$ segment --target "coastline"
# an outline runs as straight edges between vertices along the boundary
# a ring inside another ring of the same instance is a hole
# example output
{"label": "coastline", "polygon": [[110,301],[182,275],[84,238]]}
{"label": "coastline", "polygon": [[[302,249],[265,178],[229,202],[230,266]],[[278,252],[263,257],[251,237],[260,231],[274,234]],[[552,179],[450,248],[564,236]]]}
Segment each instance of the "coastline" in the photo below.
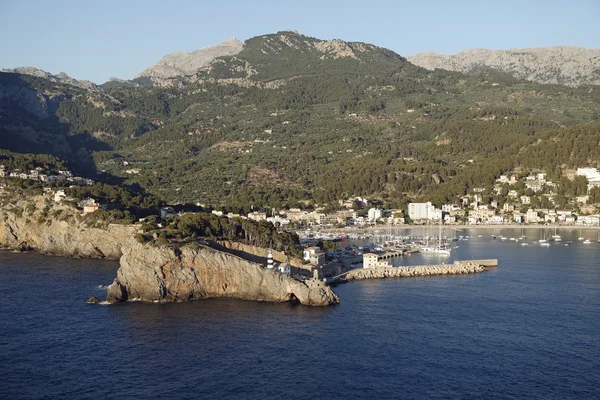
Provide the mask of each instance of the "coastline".
{"label": "coastline", "polygon": [[[600,226],[587,226],[565,225],[531,225],[509,224],[504,224],[500,225],[442,225],[442,229],[452,229],[458,231],[464,231],[472,229],[478,230],[491,229],[534,229],[538,230],[543,229],[559,229],[596,231],[600,230]],[[353,232],[370,231],[388,229],[406,230],[417,229],[438,228],[440,225],[396,225],[392,226],[384,225],[374,226],[355,228],[343,227],[345,228],[336,228],[318,229],[315,231],[330,232],[347,232]]]}

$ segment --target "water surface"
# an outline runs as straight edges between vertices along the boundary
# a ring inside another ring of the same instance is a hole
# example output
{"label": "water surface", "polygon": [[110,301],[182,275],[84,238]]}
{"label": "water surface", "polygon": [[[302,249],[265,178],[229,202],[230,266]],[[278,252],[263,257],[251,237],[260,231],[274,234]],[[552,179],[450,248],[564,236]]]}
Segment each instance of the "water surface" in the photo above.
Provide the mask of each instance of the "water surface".
{"label": "water surface", "polygon": [[[207,300],[176,304],[129,304],[112,306],[86,305],[87,297],[104,295],[97,285],[110,283],[116,274],[117,262],[48,257],[33,253],[21,254],[0,251],[0,291],[5,295],[0,305],[0,397],[7,398],[196,398],[306,399],[311,398],[426,398],[437,399],[460,398],[559,398],[598,399],[600,395],[600,244],[554,245],[547,249],[491,239],[489,232],[471,231],[472,240],[456,242],[455,258],[499,258],[501,267],[479,275],[361,281],[335,287],[342,304],[324,308],[230,300]],[[403,262],[416,264],[425,263],[423,257],[414,255]],[[511,231],[506,236],[519,236],[521,231]]]}

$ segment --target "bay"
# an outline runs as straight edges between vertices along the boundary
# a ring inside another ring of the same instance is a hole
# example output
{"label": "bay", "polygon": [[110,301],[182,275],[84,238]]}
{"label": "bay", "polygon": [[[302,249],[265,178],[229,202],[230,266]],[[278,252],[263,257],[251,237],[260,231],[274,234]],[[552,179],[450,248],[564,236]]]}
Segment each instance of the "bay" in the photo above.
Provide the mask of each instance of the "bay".
{"label": "bay", "polygon": [[[532,242],[543,233],[527,232],[530,246],[491,238],[492,233],[518,238],[520,230],[488,230],[472,230],[460,234],[472,236],[468,241],[459,241],[451,259],[499,258],[500,267],[478,275],[361,281],[334,287],[342,302],[338,306],[323,308],[232,300],[206,300],[174,304],[133,303],[111,306],[85,304],[88,297],[105,295],[99,285],[109,284],[116,275],[118,262],[50,257],[34,253],[18,254],[0,251],[0,396],[4,398],[50,399],[113,398],[247,398],[251,399],[360,398],[497,398],[501,399],[540,398],[598,399],[600,390],[600,243],[585,245],[577,241],[578,230],[559,232],[564,240],[546,249]],[[415,254],[395,263],[425,264],[434,261]]]}

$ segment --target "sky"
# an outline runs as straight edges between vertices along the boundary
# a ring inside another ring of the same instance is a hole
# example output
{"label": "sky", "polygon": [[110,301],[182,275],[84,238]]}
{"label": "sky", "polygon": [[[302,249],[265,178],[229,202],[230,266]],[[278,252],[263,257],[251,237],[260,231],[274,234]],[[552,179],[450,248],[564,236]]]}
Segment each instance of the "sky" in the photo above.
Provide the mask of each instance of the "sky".
{"label": "sky", "polygon": [[368,1],[346,0],[263,1],[205,0],[190,1],[180,0],[119,0],[54,0],[0,0],[0,69],[22,66],[34,66],[55,74],[65,72],[74,78],[103,83],[113,76],[128,80],[167,54],[177,51],[188,52],[219,43],[234,36],[241,40],[282,30],[295,30],[305,35],[323,39],[337,39],[366,42],[390,49],[404,56],[425,52],[449,54],[472,48],[504,49],[572,45],[600,49],[600,0],[482,0],[478,1],[444,0],[374,0]]}

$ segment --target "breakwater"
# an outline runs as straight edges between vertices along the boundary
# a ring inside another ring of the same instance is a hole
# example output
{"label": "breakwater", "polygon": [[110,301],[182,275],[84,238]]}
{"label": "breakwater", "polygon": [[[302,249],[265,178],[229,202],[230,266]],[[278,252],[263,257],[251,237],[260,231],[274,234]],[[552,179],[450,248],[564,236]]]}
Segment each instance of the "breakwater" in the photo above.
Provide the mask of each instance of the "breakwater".
{"label": "breakwater", "polygon": [[346,274],[339,277],[339,282],[347,282],[359,280],[370,279],[396,278],[411,277],[434,276],[471,274],[484,272],[488,270],[486,267],[476,262],[468,261],[460,261],[453,264],[426,265],[414,266],[389,267],[369,268],[363,268],[351,270]]}

